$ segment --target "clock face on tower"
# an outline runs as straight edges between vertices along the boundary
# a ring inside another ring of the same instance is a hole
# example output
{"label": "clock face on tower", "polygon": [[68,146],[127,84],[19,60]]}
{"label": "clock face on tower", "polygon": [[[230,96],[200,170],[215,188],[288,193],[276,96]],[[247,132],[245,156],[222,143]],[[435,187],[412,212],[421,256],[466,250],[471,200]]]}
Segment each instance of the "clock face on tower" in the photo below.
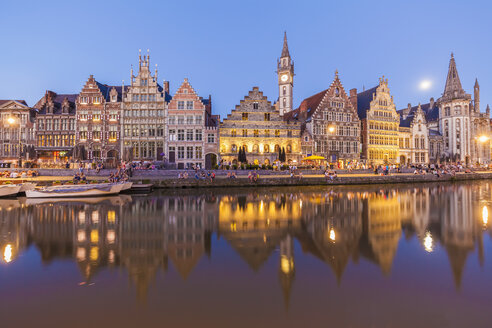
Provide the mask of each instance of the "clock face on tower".
{"label": "clock face on tower", "polygon": [[283,74],[281,77],[281,81],[284,82],[288,81],[289,77],[288,74]]}

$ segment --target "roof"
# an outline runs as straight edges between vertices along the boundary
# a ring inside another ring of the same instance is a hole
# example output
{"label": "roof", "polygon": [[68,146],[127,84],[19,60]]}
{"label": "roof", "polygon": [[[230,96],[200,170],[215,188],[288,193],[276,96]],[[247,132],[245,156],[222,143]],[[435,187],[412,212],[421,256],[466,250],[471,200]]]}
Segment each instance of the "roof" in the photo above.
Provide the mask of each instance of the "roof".
{"label": "roof", "polygon": [[55,91],[47,90],[41,99],[33,106],[38,112],[38,114],[46,114],[47,104],[50,100],[53,104],[53,114],[56,114],[60,112],[65,99],[68,101],[69,107],[69,113],[75,113],[75,102],[79,94],[57,94]]}
{"label": "roof", "polygon": [[[434,102],[432,108],[430,103],[428,103],[420,105],[422,110],[425,114],[425,118],[427,122],[439,120],[439,108],[436,102]],[[407,115],[413,115],[418,108],[418,105],[416,106],[411,107],[409,112]],[[403,112],[409,109],[405,108],[397,111],[400,115],[402,117]]]}
{"label": "roof", "polygon": [[376,93],[376,90],[379,85],[370,89],[369,89],[357,94],[357,110],[359,118],[360,119],[365,119],[367,116],[367,112],[370,108],[370,104],[374,97],[373,94]]}
{"label": "roof", "polygon": [[284,32],[284,38],[283,47],[281,55],[281,57],[290,57],[290,54],[288,48],[286,32]]}
{"label": "roof", "polygon": [[[95,81],[102,94],[105,100],[106,101],[110,101],[110,92],[114,87],[118,94],[118,98],[117,101],[122,101],[122,94],[123,86],[112,86]],[[126,92],[129,88],[131,86],[124,86],[124,91]]]}
{"label": "roof", "polygon": [[400,115],[400,127],[410,127],[412,120],[413,122],[414,116],[413,114],[408,116],[404,119],[403,120],[403,116]]}
{"label": "roof", "polygon": [[284,121],[297,121],[299,120],[308,121],[314,113],[323,99],[328,89],[326,89],[318,93],[303,100],[298,108],[290,112],[284,114]]}
{"label": "roof", "polygon": [[431,129],[429,129],[429,135],[432,136],[441,136],[441,133],[439,131]]}
{"label": "roof", "polygon": [[8,100],[0,100],[0,106],[8,102],[13,101],[20,103],[24,105],[28,106],[26,101],[24,100],[14,100],[10,99]]}

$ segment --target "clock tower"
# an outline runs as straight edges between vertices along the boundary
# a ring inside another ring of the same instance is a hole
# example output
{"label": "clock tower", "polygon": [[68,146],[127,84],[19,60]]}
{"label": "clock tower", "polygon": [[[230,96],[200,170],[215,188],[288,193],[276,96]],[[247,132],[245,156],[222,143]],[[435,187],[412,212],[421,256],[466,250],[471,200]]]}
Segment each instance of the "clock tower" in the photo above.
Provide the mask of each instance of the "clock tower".
{"label": "clock tower", "polygon": [[289,53],[287,41],[286,32],[284,32],[284,38],[283,47],[282,51],[281,56],[277,61],[277,69],[279,90],[278,107],[280,115],[282,116],[293,109],[293,86],[294,68],[294,64]]}

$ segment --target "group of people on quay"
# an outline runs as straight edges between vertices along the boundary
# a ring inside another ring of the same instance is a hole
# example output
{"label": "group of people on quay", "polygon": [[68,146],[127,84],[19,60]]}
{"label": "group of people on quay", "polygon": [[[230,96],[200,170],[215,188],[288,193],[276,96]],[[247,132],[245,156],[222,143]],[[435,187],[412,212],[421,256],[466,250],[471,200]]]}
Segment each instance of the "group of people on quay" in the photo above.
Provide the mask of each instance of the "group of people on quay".
{"label": "group of people on quay", "polygon": [[39,173],[35,170],[15,170],[11,171],[6,171],[0,172],[0,178],[30,178],[39,176]]}

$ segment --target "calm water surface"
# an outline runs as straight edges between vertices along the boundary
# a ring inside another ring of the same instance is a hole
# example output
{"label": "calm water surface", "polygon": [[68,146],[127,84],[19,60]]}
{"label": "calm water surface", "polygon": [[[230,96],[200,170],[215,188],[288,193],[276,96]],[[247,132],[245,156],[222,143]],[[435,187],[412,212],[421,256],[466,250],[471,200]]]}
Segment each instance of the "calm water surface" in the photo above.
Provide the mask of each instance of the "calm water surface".
{"label": "calm water surface", "polygon": [[0,199],[0,327],[492,327],[492,182],[481,183],[403,186],[243,189],[158,192],[142,196],[125,196],[65,201],[13,199]]}

